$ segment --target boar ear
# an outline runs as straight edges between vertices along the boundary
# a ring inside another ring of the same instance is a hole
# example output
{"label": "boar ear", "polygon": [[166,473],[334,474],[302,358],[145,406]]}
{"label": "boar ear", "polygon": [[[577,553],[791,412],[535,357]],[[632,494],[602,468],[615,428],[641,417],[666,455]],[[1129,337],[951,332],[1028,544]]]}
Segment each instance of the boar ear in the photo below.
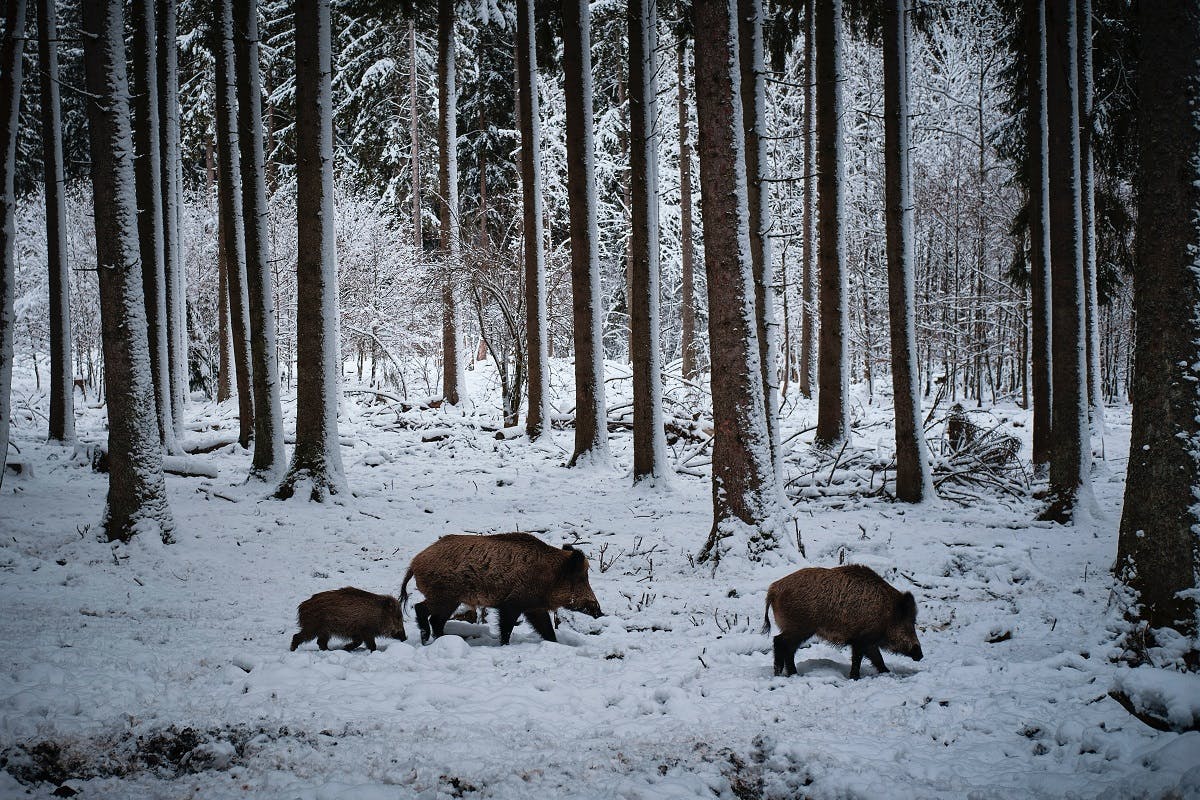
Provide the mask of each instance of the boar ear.
{"label": "boar ear", "polygon": [[897,600],[897,611],[900,617],[904,619],[915,621],[917,614],[917,609],[914,596],[911,592],[906,592]]}
{"label": "boar ear", "polygon": [[569,548],[569,555],[564,565],[564,572],[569,573],[580,573],[587,571],[587,560],[582,552],[573,548]]}

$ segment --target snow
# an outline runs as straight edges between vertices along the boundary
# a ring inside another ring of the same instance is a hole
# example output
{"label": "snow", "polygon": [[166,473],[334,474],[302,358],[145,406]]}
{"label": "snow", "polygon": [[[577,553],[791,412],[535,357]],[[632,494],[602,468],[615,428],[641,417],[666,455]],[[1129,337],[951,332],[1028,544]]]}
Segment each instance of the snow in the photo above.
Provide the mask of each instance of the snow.
{"label": "snow", "polygon": [[1136,709],[1164,719],[1174,727],[1181,729],[1200,729],[1200,676],[1194,674],[1173,672],[1145,667],[1121,671],[1115,678],[1113,690],[1127,694]]}

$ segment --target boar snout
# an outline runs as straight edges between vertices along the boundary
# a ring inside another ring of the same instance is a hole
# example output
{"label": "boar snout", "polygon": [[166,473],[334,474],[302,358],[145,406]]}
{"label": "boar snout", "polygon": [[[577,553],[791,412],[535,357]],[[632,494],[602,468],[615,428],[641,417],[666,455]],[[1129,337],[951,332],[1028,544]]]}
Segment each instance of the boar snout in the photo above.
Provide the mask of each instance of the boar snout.
{"label": "boar snout", "polygon": [[907,653],[906,655],[914,661],[921,661],[923,658],[923,653],[921,648],[918,644],[917,646]]}

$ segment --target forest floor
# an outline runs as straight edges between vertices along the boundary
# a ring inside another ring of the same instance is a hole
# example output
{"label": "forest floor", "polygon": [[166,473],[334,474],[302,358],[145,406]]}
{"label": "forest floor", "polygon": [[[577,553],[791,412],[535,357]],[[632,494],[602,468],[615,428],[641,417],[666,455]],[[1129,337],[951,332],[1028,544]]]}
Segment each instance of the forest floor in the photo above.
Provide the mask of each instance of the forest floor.
{"label": "forest floor", "polygon": [[[796,508],[806,559],[779,557],[760,564],[730,555],[716,572],[692,563],[711,525],[711,486],[703,475],[675,475],[668,486],[631,488],[629,433],[612,435],[612,467],[564,468],[573,432],[555,430],[552,442],[500,441],[479,426],[496,418],[482,400],[474,413],[385,410],[351,394],[341,424],[342,454],[353,496],[338,504],[268,500],[269,486],[244,482],[250,456],[232,444],[195,458],[219,470],[216,478],[167,476],[178,542],[167,547],[146,536],[120,546],[96,540],[107,482],[70,449],[44,443],[45,400],[18,371],[14,441],[32,474],[5,478],[0,512],[0,797],[130,797],[277,798],[856,798],[1200,797],[1200,733],[1157,732],[1133,717],[1107,694],[1116,686],[1141,686],[1121,660],[1122,601],[1111,577],[1128,444],[1129,409],[1110,409],[1105,452],[1094,473],[1096,505],[1089,517],[1070,529],[1034,521],[1038,503],[997,493],[965,505],[943,500],[910,509],[876,496],[832,498],[817,490]],[[411,556],[445,533],[521,530],[555,543],[578,541],[592,561],[591,583],[607,615],[597,620],[563,611],[556,645],[519,625],[511,646],[499,647],[496,626],[450,622],[446,636],[423,648],[410,617],[408,641],[382,640],[378,653],[288,649],[298,602],[313,593],[346,585],[395,594]],[[885,654],[891,673],[848,680],[848,651],[815,640],[798,651],[798,677],[773,678],[769,638],[760,633],[766,585],[803,564],[834,565],[864,562],[918,598],[923,662]],[[236,426],[232,404],[193,403],[188,442],[219,441]],[[890,401],[856,404],[860,446],[888,449]],[[81,441],[103,440],[103,410],[83,406],[78,423]],[[1027,440],[1024,411],[1006,406],[992,413],[1003,428]],[[785,436],[811,426],[816,408],[800,404],[785,416]],[[1168,706],[1200,685],[1161,690]],[[490,397],[483,375],[473,372],[473,397]],[[790,445],[802,452],[811,434],[799,434]]]}

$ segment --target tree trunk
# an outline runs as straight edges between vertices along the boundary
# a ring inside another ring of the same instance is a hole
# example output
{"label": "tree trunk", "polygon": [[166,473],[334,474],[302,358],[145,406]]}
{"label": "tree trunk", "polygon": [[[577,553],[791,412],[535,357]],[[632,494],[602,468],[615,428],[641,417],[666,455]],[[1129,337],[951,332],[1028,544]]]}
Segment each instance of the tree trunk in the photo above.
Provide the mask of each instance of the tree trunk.
{"label": "tree trunk", "polygon": [[1042,518],[1069,522],[1082,493],[1089,493],[1090,443],[1086,398],[1085,307],[1079,169],[1079,130],[1076,51],[1077,47],[1075,0],[1048,0],[1046,8],[1047,34],[1047,97],[1049,141],[1049,212],[1051,228],[1050,252],[1052,293],[1053,403],[1052,407],[1054,439],[1050,470],[1050,502]]}
{"label": "tree trunk", "polygon": [[338,295],[333,196],[333,134],[330,0],[297,0],[295,7],[296,45],[296,120],[298,260],[297,265],[297,436],[291,464],[276,496],[290,498],[302,486],[316,502],[346,492],[338,433]]}
{"label": "tree trunk", "polygon": [[158,100],[159,106],[162,204],[164,244],[163,261],[166,286],[168,348],[172,411],[177,439],[182,437],[186,403],[189,391],[188,335],[186,301],[186,277],[181,248],[182,164],[180,149],[180,136],[177,33],[177,0],[156,0],[158,22]]}
{"label": "tree trunk", "polygon": [[61,122],[57,44],[58,35],[55,0],[37,0],[39,34],[40,90],[42,117],[43,167],[45,194],[47,257],[49,284],[49,311],[51,372],[49,439],[71,443],[75,438],[73,392],[72,341],[67,250]]}
{"label": "tree trunk", "polygon": [[1138,25],[1141,36],[1141,64],[1154,64],[1154,69],[1138,70],[1138,88],[1140,102],[1134,307],[1137,316],[1136,351],[1132,390],[1133,420],[1125,498],[1118,545],[1117,574],[1139,594],[1141,617],[1153,628],[1172,627],[1188,638],[1197,634],[1197,575],[1200,570],[1200,510],[1194,494],[1200,482],[1200,395],[1197,390],[1200,292],[1196,245],[1200,240],[1200,135],[1195,116],[1200,99],[1200,9],[1193,0],[1159,0],[1139,5]]}
{"label": "tree trunk", "polygon": [[1095,179],[1092,137],[1094,129],[1092,33],[1092,0],[1076,0],[1078,35],[1078,94],[1080,129],[1080,145],[1081,205],[1086,327],[1085,332],[1088,406],[1092,429],[1099,435],[1104,432],[1104,406],[1100,367],[1099,310],[1095,215]]}
{"label": "tree trunk", "polygon": [[234,69],[232,0],[216,0],[213,45],[216,67],[216,133],[219,213],[222,220],[233,348],[233,359],[239,410],[239,444],[248,448],[253,435],[254,415],[249,338],[248,303],[245,268],[245,252],[240,163],[236,124],[236,87]]}
{"label": "tree trunk", "polygon": [[814,0],[814,37],[816,68],[815,102],[817,145],[817,191],[820,336],[818,346],[818,415],[815,442],[817,446],[829,448],[849,438],[847,354],[847,274],[845,268],[843,165],[843,147],[841,129],[843,67],[842,46],[842,0]]}
{"label": "tree trunk", "polygon": [[689,127],[689,107],[686,61],[687,49],[686,39],[681,37],[677,45],[678,68],[677,66],[679,147],[681,239],[681,338],[682,376],[689,381],[695,378],[697,371],[697,344],[695,328],[694,249],[691,150]]}
{"label": "tree trunk", "polygon": [[6,0],[4,37],[0,45],[0,122],[3,126],[4,159],[0,166],[0,253],[0,485],[6,468],[10,429],[12,372],[14,356],[15,314],[15,187],[16,147],[18,135],[23,52],[25,40],[26,0]]}
{"label": "tree trunk", "polygon": [[909,155],[908,44],[909,36],[907,0],[888,0],[884,15],[884,95],[885,141],[884,145],[886,242],[887,249],[889,314],[896,443],[896,498],[906,502],[921,502],[932,494],[932,478],[923,431],[917,370],[912,207]]}
{"label": "tree trunk", "polygon": [[128,156],[133,150],[124,42],[124,12],[122,0],[97,0],[83,4],[82,27],[86,80],[94,212],[108,422],[109,486],[102,526],[108,539],[126,541],[135,534],[156,533],[169,543],[175,525],[168,504],[162,466],[163,456],[157,422],[140,262],[135,181],[132,161]]}
{"label": "tree trunk", "polygon": [[157,60],[157,40],[153,0],[133,0],[131,12],[133,30],[130,91],[133,104],[134,165],[137,197],[139,238],[152,373],[160,438],[167,453],[181,453],[172,412],[169,338],[167,324],[167,289],[163,257],[164,252]]}
{"label": "tree trunk", "polygon": [[594,127],[590,32],[590,10],[587,0],[563,0],[563,67],[566,86],[566,137],[571,249],[572,301],[575,359],[576,405],[575,449],[568,464],[607,462],[608,454],[602,330],[602,304],[599,267],[593,131]]}
{"label": "tree trunk", "polygon": [[804,115],[803,174],[802,255],[801,293],[802,307],[799,388],[804,398],[811,398],[814,378],[814,340],[816,336],[814,294],[817,225],[815,144],[816,136],[815,91],[815,0],[807,0],[807,20],[803,66]]}
{"label": "tree trunk", "polygon": [[218,215],[218,359],[218,371],[217,398],[218,404],[232,398],[234,382],[232,363],[232,353],[233,347],[230,329],[229,308],[228,259],[225,244],[224,223]]}
{"label": "tree trunk", "polygon": [[528,351],[529,396],[526,429],[528,437],[534,441],[550,428],[549,376],[547,338],[546,283],[543,249],[543,222],[539,130],[540,125],[537,87],[533,0],[518,0],[517,17],[517,61],[519,124],[521,136],[521,171],[523,195],[523,230],[524,244],[526,335]]}
{"label": "tree trunk", "polygon": [[409,79],[410,119],[410,158],[411,210],[414,256],[414,260],[420,259],[423,249],[422,220],[421,209],[420,174],[419,117],[418,111],[417,46],[414,21],[409,19],[408,36],[410,54]]}
{"label": "tree trunk", "polygon": [[235,56],[238,118],[247,292],[249,311],[254,417],[254,447],[251,474],[268,481],[275,481],[283,468],[285,456],[276,341],[276,325],[267,227],[268,219],[261,105],[262,88],[259,61],[258,0],[234,0]]}
{"label": "tree trunk", "polygon": [[460,261],[457,143],[456,115],[457,111],[457,96],[455,66],[455,32],[454,0],[438,0],[439,123],[440,233],[443,267],[442,304],[443,374],[444,402],[455,406],[466,397],[464,373],[460,350],[460,329],[455,272]]}
{"label": "tree trunk", "polygon": [[1048,164],[1049,153],[1046,96],[1045,0],[1024,0],[1024,19],[1026,38],[1026,62],[1029,103],[1027,114],[1027,134],[1029,203],[1031,340],[1031,383],[1033,410],[1032,461],[1037,469],[1049,464],[1052,446],[1052,369],[1050,301],[1050,246]]}
{"label": "tree trunk", "polygon": [[668,471],[662,409],[659,297],[660,292],[657,151],[655,135],[656,117],[656,14],[654,0],[628,0],[628,91],[630,122],[631,247],[632,258],[631,305],[631,353],[633,392],[633,476],[635,482],[664,477]]}
{"label": "tree trunk", "polygon": [[760,351],[760,367],[764,389],[765,414],[771,449],[772,464],[778,476],[782,475],[778,426],[778,365],[772,248],[769,233],[771,226],[769,184],[765,177],[767,154],[765,132],[766,98],[766,72],[763,53],[763,15],[762,0],[737,0],[739,27],[740,90],[744,131],[751,256],[754,276],[757,337]]}
{"label": "tree trunk", "polygon": [[700,561],[719,561],[729,548],[728,538],[743,534],[750,559],[779,546],[774,526],[778,496],[770,454],[755,316],[753,268],[749,248],[749,215],[745,176],[745,158],[741,112],[735,2],[702,2],[694,6],[695,66],[703,229],[708,296],[714,435],[712,465],[714,517],[712,530],[700,555]]}

